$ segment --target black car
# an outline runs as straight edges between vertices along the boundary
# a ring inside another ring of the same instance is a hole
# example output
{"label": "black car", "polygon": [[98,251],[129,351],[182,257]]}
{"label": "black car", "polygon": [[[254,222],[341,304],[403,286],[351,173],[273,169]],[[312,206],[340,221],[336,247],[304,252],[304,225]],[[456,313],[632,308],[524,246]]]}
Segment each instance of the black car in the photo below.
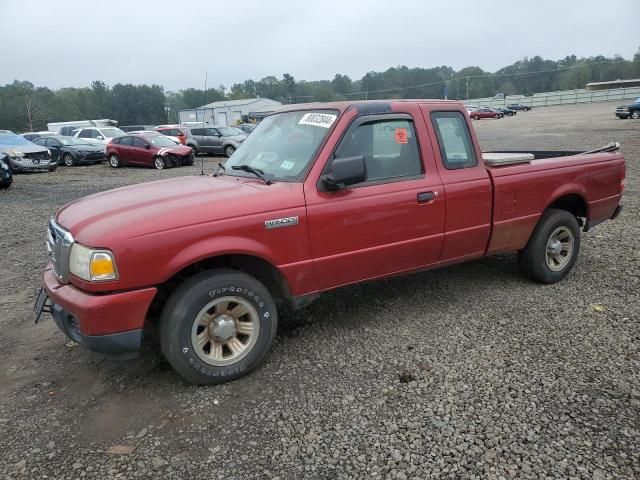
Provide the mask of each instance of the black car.
{"label": "black car", "polygon": [[5,160],[6,160],[6,156],[4,154],[0,154],[0,188],[8,188],[12,183],[13,179],[11,170],[8,164]]}
{"label": "black car", "polygon": [[506,108],[513,110],[520,111],[528,111],[532,109],[532,107],[520,104],[511,104],[506,106]]}
{"label": "black car", "polygon": [[499,107],[490,107],[500,112],[504,115],[509,116],[513,116],[517,114],[518,113],[514,110],[509,108]]}
{"label": "black car", "polygon": [[35,144],[46,147],[51,151],[52,159],[56,160],[59,165],[73,166],[79,164],[87,164],[100,162],[105,160],[105,149],[104,145],[92,144],[79,138],[56,135],[50,136],[42,137],[34,141]]}

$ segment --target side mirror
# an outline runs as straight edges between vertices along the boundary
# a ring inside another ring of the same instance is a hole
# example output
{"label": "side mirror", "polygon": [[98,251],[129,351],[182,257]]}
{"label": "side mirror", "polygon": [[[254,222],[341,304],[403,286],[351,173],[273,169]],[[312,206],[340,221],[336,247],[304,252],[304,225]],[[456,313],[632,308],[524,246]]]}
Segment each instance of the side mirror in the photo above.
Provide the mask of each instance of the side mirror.
{"label": "side mirror", "polygon": [[328,190],[338,190],[346,186],[364,182],[367,177],[366,166],[363,156],[352,156],[354,157],[335,158],[332,164],[332,172],[322,176],[321,180]]}
{"label": "side mirror", "polygon": [[99,140],[103,140],[104,138],[103,136],[99,135],[95,138]]}
{"label": "side mirror", "polygon": [[149,144],[145,144],[144,147],[144,148],[148,150],[149,148],[150,150],[150,146]]}

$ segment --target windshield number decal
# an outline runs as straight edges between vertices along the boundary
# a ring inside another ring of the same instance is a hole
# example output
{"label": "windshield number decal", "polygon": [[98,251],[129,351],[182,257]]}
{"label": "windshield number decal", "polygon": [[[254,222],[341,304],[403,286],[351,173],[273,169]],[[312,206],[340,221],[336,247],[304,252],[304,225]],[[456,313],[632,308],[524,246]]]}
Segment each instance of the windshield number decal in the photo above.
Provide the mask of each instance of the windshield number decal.
{"label": "windshield number decal", "polygon": [[318,113],[307,113],[299,120],[298,124],[302,125],[306,125],[317,126],[325,128],[330,128],[334,121],[336,120],[337,116],[332,114]]}

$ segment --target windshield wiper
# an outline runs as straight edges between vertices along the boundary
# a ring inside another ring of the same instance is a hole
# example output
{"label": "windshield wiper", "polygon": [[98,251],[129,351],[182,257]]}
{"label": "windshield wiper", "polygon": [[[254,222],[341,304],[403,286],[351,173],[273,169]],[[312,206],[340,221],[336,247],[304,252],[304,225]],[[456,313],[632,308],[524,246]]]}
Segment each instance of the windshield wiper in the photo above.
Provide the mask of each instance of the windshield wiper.
{"label": "windshield wiper", "polygon": [[218,175],[224,174],[226,169],[222,163],[218,163],[217,166],[216,170],[213,172],[212,176],[215,177],[220,176]]}
{"label": "windshield wiper", "polygon": [[248,165],[235,165],[231,167],[234,170],[239,170],[254,174],[256,176],[261,179],[264,183],[268,185],[272,184],[272,180],[271,176],[268,176],[260,169],[255,168]]}

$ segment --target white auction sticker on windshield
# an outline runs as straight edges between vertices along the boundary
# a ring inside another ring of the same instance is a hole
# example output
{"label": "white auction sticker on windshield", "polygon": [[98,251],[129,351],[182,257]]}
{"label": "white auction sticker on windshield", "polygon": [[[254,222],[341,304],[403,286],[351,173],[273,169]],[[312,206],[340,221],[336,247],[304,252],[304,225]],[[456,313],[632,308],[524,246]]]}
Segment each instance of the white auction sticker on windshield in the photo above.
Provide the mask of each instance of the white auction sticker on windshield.
{"label": "white auction sticker on windshield", "polygon": [[295,165],[296,164],[292,161],[283,161],[280,166],[280,168],[288,170],[291,170]]}
{"label": "white auction sticker on windshield", "polygon": [[329,128],[336,119],[337,115],[332,114],[320,113],[307,113],[302,117],[298,123],[302,125],[306,125],[317,126],[325,128]]}

